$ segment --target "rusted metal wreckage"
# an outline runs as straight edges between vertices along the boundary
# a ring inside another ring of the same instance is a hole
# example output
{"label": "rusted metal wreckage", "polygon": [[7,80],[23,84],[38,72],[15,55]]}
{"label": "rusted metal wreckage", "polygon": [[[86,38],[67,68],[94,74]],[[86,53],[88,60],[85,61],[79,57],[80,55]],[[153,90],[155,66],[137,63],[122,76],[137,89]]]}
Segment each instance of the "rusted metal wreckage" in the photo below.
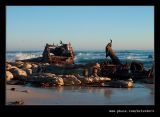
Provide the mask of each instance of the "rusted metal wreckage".
{"label": "rusted metal wreckage", "polygon": [[33,58],[29,59],[21,60],[17,60],[15,61],[29,62],[44,63],[48,63],[53,65],[58,64],[74,64],[74,59],[75,57],[73,49],[70,42],[68,43],[70,44],[65,44],[61,42],[63,41],[60,41],[60,45],[56,44],[58,45],[52,44],[52,45],[47,43],[45,46],[42,56],[42,57]]}
{"label": "rusted metal wreckage", "polygon": [[71,43],[67,44],[62,43],[62,41],[60,41],[61,46],[60,44],[60,46],[56,45],[53,44],[53,45],[46,44],[45,48],[43,52],[43,61],[47,62],[51,64],[57,64],[55,63],[62,64],[60,63],[67,64],[73,64],[74,62],[74,57],[75,57],[73,49],[71,45]]}

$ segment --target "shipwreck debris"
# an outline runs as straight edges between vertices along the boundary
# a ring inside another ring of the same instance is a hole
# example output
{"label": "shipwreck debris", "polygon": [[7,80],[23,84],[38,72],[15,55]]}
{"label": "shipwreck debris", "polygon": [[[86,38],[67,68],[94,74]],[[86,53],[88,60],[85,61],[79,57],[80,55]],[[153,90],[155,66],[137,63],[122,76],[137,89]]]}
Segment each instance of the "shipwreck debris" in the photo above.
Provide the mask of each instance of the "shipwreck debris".
{"label": "shipwreck debris", "polygon": [[53,64],[60,63],[73,64],[74,62],[74,57],[75,57],[72,46],[71,47],[71,43],[67,44],[62,43],[62,41],[60,43],[61,45],[60,46],[56,45],[53,44],[53,45],[46,44],[45,48],[43,52],[43,60],[46,62]]}

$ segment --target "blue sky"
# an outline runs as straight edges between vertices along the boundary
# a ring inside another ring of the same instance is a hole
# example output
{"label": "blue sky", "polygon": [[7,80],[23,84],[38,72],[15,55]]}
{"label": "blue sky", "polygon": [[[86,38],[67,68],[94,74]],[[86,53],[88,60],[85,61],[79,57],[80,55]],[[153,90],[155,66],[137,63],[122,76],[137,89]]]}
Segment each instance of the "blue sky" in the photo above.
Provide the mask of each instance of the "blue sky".
{"label": "blue sky", "polygon": [[109,41],[110,37],[113,41],[113,49],[154,49],[154,6],[7,6],[6,11],[6,50],[43,50],[46,43],[58,43],[61,39],[65,44],[70,42],[75,50],[104,50],[105,46]]}

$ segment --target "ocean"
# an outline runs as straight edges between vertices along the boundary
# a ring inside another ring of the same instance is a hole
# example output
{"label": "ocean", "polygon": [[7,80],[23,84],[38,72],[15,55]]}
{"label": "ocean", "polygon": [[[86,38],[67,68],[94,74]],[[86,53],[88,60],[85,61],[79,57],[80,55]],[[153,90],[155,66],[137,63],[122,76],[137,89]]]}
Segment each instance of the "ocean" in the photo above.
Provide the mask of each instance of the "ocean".
{"label": "ocean", "polygon": [[[129,63],[133,61],[141,62],[143,63],[145,68],[148,69],[150,69],[152,67],[154,60],[154,51],[152,50],[117,50],[115,51],[118,57],[122,63]],[[83,64],[97,62],[102,62],[108,60],[110,60],[110,57],[106,58],[105,55],[105,51],[75,51],[75,64]],[[6,54],[6,61],[10,62],[14,62],[16,60],[30,59],[31,58],[42,57],[42,55],[43,51],[7,51]]]}

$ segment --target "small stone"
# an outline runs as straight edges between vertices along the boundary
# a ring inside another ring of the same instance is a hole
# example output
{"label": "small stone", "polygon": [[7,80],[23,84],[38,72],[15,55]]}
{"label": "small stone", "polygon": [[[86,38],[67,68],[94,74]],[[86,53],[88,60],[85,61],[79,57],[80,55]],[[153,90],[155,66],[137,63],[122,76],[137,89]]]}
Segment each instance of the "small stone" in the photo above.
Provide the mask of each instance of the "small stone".
{"label": "small stone", "polygon": [[24,90],[21,92],[29,93],[29,90]]}
{"label": "small stone", "polygon": [[24,103],[24,101],[23,100],[19,100],[19,101],[12,102],[9,104],[16,105],[23,105]]}
{"label": "small stone", "polygon": [[15,88],[12,88],[9,90],[14,91],[15,91]]}

